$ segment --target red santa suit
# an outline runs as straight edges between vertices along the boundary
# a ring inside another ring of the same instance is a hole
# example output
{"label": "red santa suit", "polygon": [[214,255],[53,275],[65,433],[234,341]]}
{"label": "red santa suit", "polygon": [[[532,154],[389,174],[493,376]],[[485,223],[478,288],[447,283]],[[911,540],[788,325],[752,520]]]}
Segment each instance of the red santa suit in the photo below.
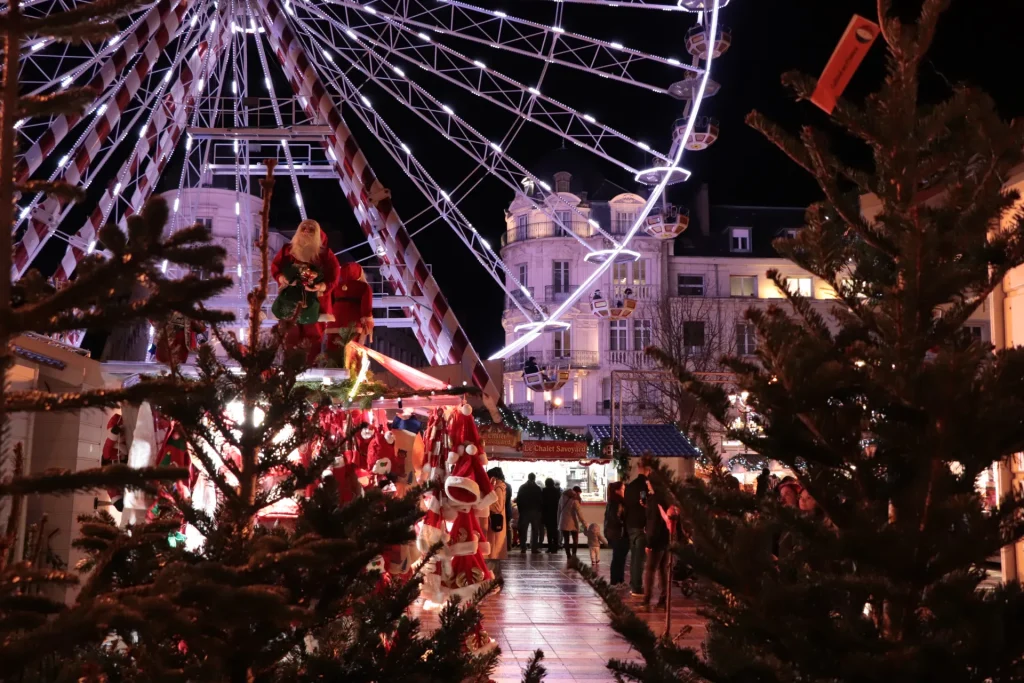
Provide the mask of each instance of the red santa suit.
{"label": "red santa suit", "polygon": [[[328,246],[326,233],[320,230],[321,246],[315,265],[319,268],[322,274],[322,284],[326,287],[317,295],[322,314],[320,321],[316,323],[297,325],[289,325],[285,333],[285,347],[289,349],[294,348],[303,343],[308,343],[307,361],[312,364],[321,351],[326,319],[329,315],[332,293],[338,282],[340,267],[337,258]],[[292,255],[292,246],[289,242],[278,252],[271,265],[271,276],[279,282],[286,269],[297,261]]]}
{"label": "red santa suit", "polygon": [[327,325],[326,330],[331,346],[339,350],[349,340],[340,338],[340,333],[350,327],[355,329],[358,334],[356,338],[361,343],[372,341],[374,324],[372,309],[372,291],[366,280],[363,268],[357,263],[349,262],[340,265],[340,273],[337,285],[333,291],[329,310],[335,319]]}

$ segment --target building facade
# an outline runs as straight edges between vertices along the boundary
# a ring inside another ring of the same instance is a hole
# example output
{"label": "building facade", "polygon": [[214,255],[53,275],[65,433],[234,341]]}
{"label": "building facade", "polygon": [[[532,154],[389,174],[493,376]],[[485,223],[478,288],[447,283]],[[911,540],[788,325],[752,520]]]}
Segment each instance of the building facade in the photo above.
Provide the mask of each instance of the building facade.
{"label": "building facade", "polygon": [[[505,403],[536,420],[582,431],[588,425],[610,421],[613,407],[626,423],[688,422],[686,401],[672,381],[656,374],[657,368],[643,350],[652,345],[668,350],[675,359],[716,381],[729,382],[718,361],[723,354],[750,355],[758,348],[753,326],[744,319],[745,310],[777,304],[786,296],[767,275],[773,269],[788,279],[788,286],[808,298],[825,318],[836,294],[828,284],[780,256],[772,244],[775,239],[794,235],[803,225],[803,208],[711,205],[705,185],[690,202],[688,228],[675,239],[661,240],[641,232],[630,245],[641,257],[633,263],[613,264],[596,287],[610,300],[624,298],[627,287],[638,302],[635,312],[626,320],[609,320],[593,316],[588,291],[564,319],[572,324],[570,330],[545,334],[504,362]],[[570,171],[558,171],[543,179],[560,195],[541,210],[543,200],[526,185],[505,211],[506,230],[501,249],[502,259],[539,304],[554,309],[597,267],[583,261],[588,249],[609,247],[592,226],[594,220],[614,237],[629,231],[646,199],[633,192],[601,190],[588,192]],[[544,393],[531,391],[523,379],[523,365],[532,356],[541,367],[570,369],[570,379],[559,391]],[[508,298],[502,320],[508,344],[518,336],[514,328],[527,319]],[[991,339],[988,304],[969,325],[980,338]],[[725,455],[739,454],[742,447],[721,437]],[[571,227],[576,236],[567,236],[549,217],[558,212],[561,223]],[[565,210],[562,200],[576,208],[583,218]],[[742,401],[737,400],[737,418],[742,419]],[[622,378],[621,371],[633,371],[632,378]]]}

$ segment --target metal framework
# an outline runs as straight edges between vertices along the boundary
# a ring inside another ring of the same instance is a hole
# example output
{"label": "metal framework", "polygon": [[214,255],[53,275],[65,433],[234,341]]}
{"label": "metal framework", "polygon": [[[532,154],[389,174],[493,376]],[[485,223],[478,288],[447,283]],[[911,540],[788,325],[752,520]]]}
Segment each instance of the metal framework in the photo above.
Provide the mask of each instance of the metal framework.
{"label": "metal framework", "polygon": [[[290,178],[298,213],[307,216],[298,178],[336,178],[364,233],[386,290],[375,291],[375,305],[401,314],[384,322],[412,329],[431,363],[459,363],[489,395],[499,394],[411,238],[440,219],[529,320],[524,336],[492,357],[506,357],[546,330],[569,325],[561,319],[618,257],[632,253],[626,248],[669,184],[689,176],[680,163],[708,84],[713,54],[691,59],[647,54],[619,43],[571,31],[572,18],[601,8],[627,21],[647,21],[657,9],[685,30],[695,19],[711,45],[719,29],[719,8],[729,0],[536,0],[531,7],[550,11],[551,23],[453,0],[153,0],[119,22],[120,33],[101,44],[68,47],[43,40],[28,41],[21,49],[21,79],[25,92],[49,94],[74,85],[91,85],[101,94],[82,115],[44,117],[18,121],[21,154],[16,179],[61,179],[87,189],[92,206],[86,221],[70,227],[71,205],[40,195],[19,199],[13,278],[21,277],[52,238],[67,243],[54,279],[70,279],[83,256],[96,250],[98,228],[109,220],[121,224],[149,198],[173,156],[181,160],[171,228],[175,230],[198,219],[198,193],[184,190],[212,185],[235,192],[238,289],[215,303],[245,315],[245,294],[252,285],[253,216],[239,208],[247,202],[269,148],[280,161],[279,170]],[[589,278],[553,312],[540,306],[459,207],[485,173],[519,194],[524,178],[533,182],[535,208],[587,249],[596,267]],[[577,207],[518,162],[509,151],[522,127],[533,127],[613,164],[652,186],[648,203],[624,237],[589,219],[591,237],[571,228],[583,216]],[[602,122],[544,89],[553,69],[596,84],[608,81],[685,100],[686,129],[665,137],[667,152]],[[372,101],[380,95],[396,105],[473,163],[474,172],[446,190]],[[355,116],[426,199],[428,220],[415,227],[401,220],[344,118]],[[23,10],[34,17],[73,7],[81,0],[25,0]],[[520,62],[514,78],[470,53],[497,50],[501,63]],[[504,136],[488,138],[481,125],[493,130],[491,112],[513,121]],[[632,162],[645,155],[653,168],[637,169]],[[434,93],[438,84],[456,100],[447,102]],[[68,341],[81,343],[82,332]]]}

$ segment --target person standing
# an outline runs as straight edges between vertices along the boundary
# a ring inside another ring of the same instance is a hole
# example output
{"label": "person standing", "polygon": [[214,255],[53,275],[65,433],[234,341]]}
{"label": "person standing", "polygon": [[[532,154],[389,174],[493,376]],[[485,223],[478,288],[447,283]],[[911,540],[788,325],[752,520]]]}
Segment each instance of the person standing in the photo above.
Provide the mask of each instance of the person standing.
{"label": "person standing", "polygon": [[542,516],[548,539],[547,550],[549,554],[557,553],[559,546],[559,506],[561,494],[552,478],[547,478],[542,493]]}
{"label": "person standing", "polygon": [[668,555],[672,532],[679,514],[678,507],[670,506],[667,511],[652,497],[648,499],[646,537],[647,535],[646,562],[644,581],[643,606],[649,609],[654,590],[654,584],[656,577],[659,583],[660,596],[656,604],[657,608],[665,608],[670,585],[668,581]]}
{"label": "person standing", "polygon": [[581,512],[581,488],[577,486],[564,492],[561,498],[559,508],[559,522],[565,553],[567,558],[576,556],[577,552],[579,530],[586,527]]}
{"label": "person standing", "polygon": [[615,586],[624,585],[625,577],[625,564],[629,549],[629,537],[625,527],[624,486],[623,482],[614,482],[609,485],[608,496],[604,520],[604,534],[612,551],[612,557],[610,569],[610,585]]}
{"label": "person standing", "polygon": [[625,524],[629,540],[630,564],[630,582],[631,594],[635,597],[643,597],[643,581],[647,542],[646,536],[647,516],[646,504],[650,489],[648,478],[650,471],[650,461],[645,457],[640,460],[637,477],[627,485],[625,491]]}
{"label": "person standing", "polygon": [[756,486],[755,495],[758,500],[765,498],[769,493],[771,486],[771,475],[768,467],[764,467],[756,480]]}
{"label": "person standing", "polygon": [[506,512],[507,488],[501,468],[495,466],[487,472],[497,499],[490,505],[486,537],[490,547],[489,560],[500,560],[507,559],[508,555],[506,540],[508,532],[508,526]]}
{"label": "person standing", "polygon": [[526,553],[527,537],[527,530],[530,530],[531,551],[535,554],[539,554],[540,531],[542,516],[542,490],[536,482],[536,477],[535,473],[529,473],[527,482],[521,485],[517,494],[516,501],[519,512],[519,528],[520,550],[521,554]]}

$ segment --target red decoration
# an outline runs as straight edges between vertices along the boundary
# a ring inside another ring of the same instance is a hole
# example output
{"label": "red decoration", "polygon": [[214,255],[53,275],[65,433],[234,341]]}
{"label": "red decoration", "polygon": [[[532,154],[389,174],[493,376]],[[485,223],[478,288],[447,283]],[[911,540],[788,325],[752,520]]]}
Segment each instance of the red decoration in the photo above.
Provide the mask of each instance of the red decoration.
{"label": "red decoration", "polygon": [[373,337],[374,321],[372,311],[372,289],[366,281],[364,271],[358,263],[346,263],[340,265],[340,273],[338,283],[331,296],[330,310],[335,320],[327,326],[327,334],[332,335],[330,343],[335,347],[341,347],[346,341],[336,335],[347,328],[353,328],[357,333],[356,340],[360,342],[372,341]]}
{"label": "red decoration", "polygon": [[159,321],[153,322],[156,337],[155,360],[160,363],[171,364],[182,364],[186,362],[190,353],[196,351],[205,337],[206,328],[203,323],[189,320],[180,314],[175,313],[168,322]]}
{"label": "red decoration", "polygon": [[[305,344],[307,349],[307,362],[312,365],[321,351],[325,326],[324,321],[301,325],[289,324],[284,331],[284,347],[289,350]],[[321,248],[317,257],[317,266],[321,272],[324,289],[318,296],[320,309],[323,313],[321,321],[330,309],[330,296],[338,281],[339,265],[336,257],[327,244],[326,233],[320,231]],[[271,275],[277,281],[290,266],[297,265],[302,272],[302,263],[292,256],[292,246],[289,242],[275,256],[271,265]]]}

